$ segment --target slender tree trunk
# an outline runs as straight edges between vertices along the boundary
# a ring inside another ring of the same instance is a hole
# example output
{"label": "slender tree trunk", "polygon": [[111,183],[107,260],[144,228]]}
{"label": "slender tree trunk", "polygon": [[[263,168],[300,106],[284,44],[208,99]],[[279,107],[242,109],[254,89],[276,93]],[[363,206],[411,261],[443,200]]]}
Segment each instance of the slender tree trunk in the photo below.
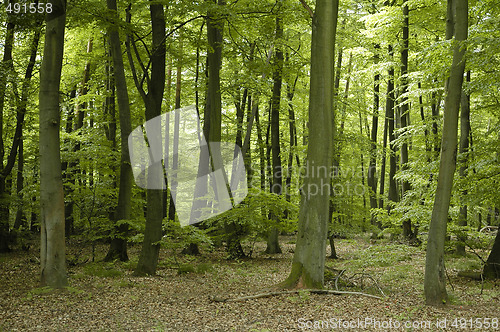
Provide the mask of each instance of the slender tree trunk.
{"label": "slender tree trunk", "polygon": [[[295,119],[295,113],[292,102],[294,97],[296,84],[298,80],[298,74],[294,81],[293,85],[287,85],[287,92],[289,123],[289,150],[287,168],[288,166],[285,183],[285,189],[286,201],[290,203],[291,195],[290,193],[292,180],[293,170],[293,161],[295,153],[294,150],[297,145],[297,137]],[[284,215],[285,219],[288,219],[290,211],[286,210]],[[299,164],[296,166],[300,166]],[[288,59],[288,53],[287,56]]]}
{"label": "slender tree trunk", "polygon": [[[410,120],[409,103],[407,95],[408,91],[408,64],[409,42],[409,13],[408,2],[405,2],[403,6],[403,47],[401,51],[401,82],[402,88],[401,95],[401,128],[404,129],[409,125]],[[401,170],[405,172],[408,168],[408,142],[405,138],[401,147]],[[406,218],[403,222],[403,236],[408,239],[414,241],[416,237],[412,230],[412,224],[410,218]],[[402,197],[411,189],[410,183],[407,180],[403,180],[402,187]]]}
{"label": "slender tree trunk", "polygon": [[[335,198],[334,185],[335,178],[338,174],[340,163],[341,144],[340,131],[336,131],[337,121],[334,114],[338,113],[339,106],[339,93],[343,52],[341,43],[337,46],[339,47],[336,66],[334,73],[334,96],[333,107],[334,115],[332,118],[332,126],[333,126],[335,135],[333,139],[333,159],[332,164],[335,171],[334,175],[331,180],[331,185],[329,203],[329,214],[328,221],[332,227],[329,227],[328,238],[331,251],[330,258],[334,259],[338,259],[336,252],[334,239],[335,235],[332,229],[334,221],[333,216],[336,211],[338,212],[339,208]],[[342,29],[344,28],[345,20],[342,23]]]}
{"label": "slender tree trunk", "polygon": [[[447,299],[446,284],[446,277],[444,263],[444,247],[448,217],[448,213],[453,183],[453,178],[456,165],[456,156],[458,121],[458,117],[462,88],[463,77],[465,65],[465,48],[463,43],[456,43],[453,50],[453,59],[448,86],[446,90],[444,119],[439,174],[432,215],[429,230],[429,235],[427,248],[424,287],[424,291],[427,304],[436,305],[445,303]],[[459,42],[466,40],[468,31],[468,0],[453,0],[455,11],[455,39]]]}
{"label": "slender tree trunk", "polygon": [[[422,124],[425,126],[424,133],[426,155],[426,159],[429,164],[431,160],[431,158],[430,160],[431,154],[431,146],[429,140],[429,136],[428,121],[426,118],[424,110],[423,97],[420,93],[419,97],[420,117],[421,115]],[[418,89],[421,90],[422,88],[421,82],[418,82]]]}
{"label": "slender tree trunk", "polygon": [[[282,166],[280,152],[280,131],[279,120],[283,64],[283,52],[281,46],[279,46],[283,37],[283,23],[281,18],[279,15],[276,19],[276,33],[275,37],[277,42],[273,67],[274,68],[273,77],[273,90],[271,106],[271,138],[272,160],[272,171],[273,169],[271,192],[277,195],[282,195]],[[266,253],[271,254],[282,253],[279,243],[278,238],[279,231],[278,228],[279,221],[279,217],[270,212],[270,218],[272,221],[273,225],[268,235]]]}
{"label": "slender tree trunk", "polygon": [[[106,256],[105,260],[110,261],[117,258],[123,261],[128,261],[127,248],[127,235],[129,227],[126,220],[130,220],[131,214],[132,178],[132,170],[130,164],[130,160],[128,142],[128,137],[132,129],[128,90],[126,81],[118,28],[114,26],[108,30],[109,38],[109,42],[111,50],[113,74],[116,87],[116,93],[119,110],[120,134],[120,177],[118,199],[118,203],[114,214],[115,228],[116,236],[112,238],[109,250]],[[107,7],[112,12],[114,23],[118,25],[118,18],[116,0],[107,0]]]}
{"label": "slender tree trunk", "polygon": [[[395,125],[395,109],[394,102],[395,104],[394,79],[394,69],[391,65],[389,69],[389,74],[387,86],[386,111],[386,116],[388,123],[389,155],[390,153],[389,162],[389,193],[388,198],[389,202],[387,207],[389,211],[392,207],[392,204],[399,201],[399,197],[397,188],[397,184],[394,177],[395,177],[397,165],[396,160],[395,134],[394,135]],[[389,55],[392,59],[393,53],[392,45],[388,45],[388,51]]]}
{"label": "slender tree trunk", "polygon": [[[146,120],[152,119],[160,115],[165,85],[166,57],[165,36],[165,31],[166,27],[164,15],[164,8],[162,4],[152,4],[150,6],[150,13],[152,29],[152,47],[153,51],[150,58],[151,64],[151,77],[148,83],[148,91],[146,95],[143,90],[141,94],[145,104],[146,114]],[[138,264],[135,270],[134,274],[139,276],[144,275],[154,275],[156,271],[160,247],[159,241],[161,240],[162,236],[163,202],[163,190],[147,189],[146,204],[146,226],[144,234],[144,238]],[[157,163],[148,168],[148,187],[155,187],[158,182],[164,181],[164,176],[161,163]],[[159,144],[162,144],[160,137],[147,137],[151,140],[158,140]]]}
{"label": "slender tree trunk", "polygon": [[[10,251],[9,243],[11,242],[11,238],[9,228],[9,209],[7,204],[6,179],[7,175],[5,171],[4,159],[5,153],[3,128],[4,130],[3,118],[6,92],[7,88],[7,79],[12,67],[12,51],[14,40],[14,30],[15,26],[13,17],[11,14],[7,14],[7,23],[5,36],[4,51],[1,65],[2,75],[0,75],[0,252],[6,252]],[[13,1],[9,1],[9,3],[13,3]]]}
{"label": "slender tree trunk", "polygon": [[262,132],[260,120],[258,104],[258,101],[256,101],[257,105],[256,104],[257,110],[257,111],[255,115],[256,126],[257,136],[257,142],[259,154],[259,158],[260,180],[260,187],[263,191],[265,188],[265,168],[266,170],[265,163],[265,155],[264,146],[265,146],[262,135]]}
{"label": "slender tree trunk", "polygon": [[66,15],[66,1],[56,0],[51,0],[53,11],[46,16],[46,31],[42,66],[40,72],[39,115],[40,188],[41,222],[41,285],[59,288],[67,285],[65,253],[65,229],[63,189],[61,169],[59,125],[60,125],[59,104],[59,93],[64,45],[64,38]]}
{"label": "slender tree trunk", "polygon": [[[370,193],[370,208],[375,209],[378,207],[376,198],[377,186],[376,170],[377,148],[378,121],[380,101],[379,97],[380,89],[380,74],[376,73],[374,76],[374,101],[373,108],[372,125],[370,139],[370,157],[368,171],[368,175],[367,182],[369,187]],[[378,64],[379,60],[379,56],[378,52],[381,46],[377,44],[375,48],[374,64]],[[371,214],[371,224],[376,225],[377,221],[374,214]]]}
{"label": "slender tree trunk", "polygon": [[24,187],[24,178],[23,174],[24,164],[24,153],[23,140],[21,137],[19,144],[17,172],[16,187],[17,196],[19,201],[19,204],[17,208],[16,216],[14,225],[14,229],[20,230],[21,226],[23,227],[23,230],[25,230],[27,226],[27,222],[24,211],[23,204],[23,198],[22,191]]}
{"label": "slender tree trunk", "polygon": [[387,116],[386,116],[384,120],[383,144],[382,151],[381,161],[380,180],[379,199],[378,204],[378,208],[383,209],[384,205],[384,199],[383,199],[385,191],[386,164],[387,151],[388,129],[388,124],[389,122]]}
{"label": "slender tree trunk", "polygon": [[[41,33],[41,28],[37,28],[34,33],[33,39],[30,46],[30,57],[26,69],[24,79],[22,84],[21,97],[17,107],[16,124],[12,147],[8,158],[7,163],[3,169],[3,175],[10,173],[14,164],[17,150],[18,153],[17,191],[19,199],[22,200],[22,196],[20,192],[23,190],[23,184],[24,180],[23,173],[24,158],[23,153],[23,128],[25,115],[27,111],[27,105],[30,93],[31,81],[36,60]],[[18,209],[14,226],[17,230],[21,224],[26,227],[26,220],[23,209],[21,205]],[[42,19],[39,20],[40,26],[42,23]]]}
{"label": "slender tree trunk", "polygon": [[[312,27],[310,95],[309,102],[309,144],[307,150],[307,167],[310,172],[312,167],[324,166],[328,169],[332,163],[332,143],[334,135],[334,129],[332,125],[333,107],[333,92],[334,88],[333,73],[334,51],[338,9],[338,0],[317,0]],[[291,271],[287,279],[281,285],[288,288],[322,288],[324,280],[324,269],[326,245],[326,238],[328,230],[328,202],[330,195],[330,172],[320,172],[319,176],[309,176],[304,178],[304,188],[302,192],[297,240]]]}
{"label": "slender tree trunk", "polygon": [[[460,105],[461,109],[460,116],[460,132],[459,153],[461,156],[459,174],[461,178],[466,178],[467,174],[468,164],[469,142],[469,138],[471,134],[470,113],[470,95],[464,90],[462,90],[461,100]],[[459,242],[456,247],[456,255],[465,256],[465,242],[467,239],[467,230],[460,230],[458,238]],[[458,226],[464,227],[467,226],[468,211],[468,207],[466,203],[461,203],[458,221]],[[461,191],[461,198],[462,202],[465,200],[468,193],[467,189]],[[470,82],[470,71],[467,71],[466,78],[467,82]]]}
{"label": "slender tree trunk", "polygon": [[[176,192],[177,188],[177,180],[176,171],[179,167],[178,158],[179,132],[180,117],[178,112],[176,112],[174,122],[174,135],[173,148],[174,150],[172,164],[172,178],[170,182],[171,186],[169,193]],[[181,107],[182,64],[182,55],[178,59],[176,75],[175,105],[175,109],[180,109]],[[171,193],[170,195],[168,207],[168,216],[169,220],[175,220],[175,215],[176,213],[174,201]],[[182,54],[182,52],[182,41],[181,39],[179,49]]]}
{"label": "slender tree trunk", "polygon": [[[365,188],[365,166],[364,162],[365,156],[363,152],[363,149],[361,149],[360,157],[361,171],[361,183],[363,188]],[[363,190],[363,209],[362,213],[363,217],[362,226],[361,228],[363,232],[365,231],[366,221],[366,209],[367,205],[365,192]],[[358,112],[359,116],[360,137],[363,137],[364,133],[363,132],[363,124],[361,111]],[[370,137],[369,135],[368,133],[368,137]]]}

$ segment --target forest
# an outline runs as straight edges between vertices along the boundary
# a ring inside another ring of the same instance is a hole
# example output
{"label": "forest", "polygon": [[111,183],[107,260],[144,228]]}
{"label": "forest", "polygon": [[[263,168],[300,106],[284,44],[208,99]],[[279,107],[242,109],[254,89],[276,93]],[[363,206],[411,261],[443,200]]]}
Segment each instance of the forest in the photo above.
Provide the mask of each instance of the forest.
{"label": "forest", "polygon": [[0,330],[276,331],[353,329],[358,330],[500,330],[500,70],[500,8],[496,0],[45,0],[4,0],[0,7]]}

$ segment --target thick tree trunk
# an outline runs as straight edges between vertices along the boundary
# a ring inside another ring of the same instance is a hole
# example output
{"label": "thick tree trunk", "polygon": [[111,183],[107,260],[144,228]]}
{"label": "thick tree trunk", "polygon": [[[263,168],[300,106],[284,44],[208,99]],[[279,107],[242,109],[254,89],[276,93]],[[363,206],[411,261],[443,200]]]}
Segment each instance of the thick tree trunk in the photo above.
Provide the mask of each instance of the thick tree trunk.
{"label": "thick tree trunk", "polygon": [[[333,71],[334,51],[338,9],[338,0],[317,0],[312,27],[310,95],[309,96],[309,144],[307,150],[307,166],[310,172],[312,167],[324,167],[329,168],[332,163],[332,145],[334,129],[332,125],[333,97]],[[302,192],[297,240],[291,271],[287,279],[281,285],[288,288],[322,288],[324,280],[324,271],[326,240],[328,229],[328,202],[330,194],[330,172],[319,172],[318,176],[309,176],[304,178],[304,188]]]}
{"label": "thick tree trunk", "polygon": [[[116,27],[111,27],[108,32],[113,64],[113,73],[116,89],[116,93],[119,110],[121,152],[120,157],[120,177],[118,199],[118,203],[114,214],[115,228],[116,235],[112,238],[109,250],[104,260],[110,261],[118,258],[122,261],[128,261],[127,248],[127,242],[128,224],[121,221],[130,219],[131,213],[132,179],[132,170],[130,164],[130,160],[128,142],[128,137],[132,129],[129,99],[121,48],[119,32]],[[113,14],[114,23],[118,24],[118,18],[116,0],[107,0],[107,5]]]}
{"label": "thick tree trunk", "polygon": [[64,45],[64,38],[66,15],[66,2],[61,0],[51,0],[53,11],[46,18],[46,33],[42,66],[40,71],[39,118],[40,185],[41,225],[41,285],[58,288],[66,286],[67,282],[65,254],[65,226],[63,189],[61,169],[59,125],[60,125],[59,104],[59,93]]}
{"label": "thick tree trunk", "polygon": [[458,119],[465,63],[465,48],[463,43],[458,43],[467,39],[468,27],[468,0],[453,0],[455,11],[455,39],[459,42],[454,45],[453,58],[448,86],[446,90],[444,119],[439,174],[432,215],[429,230],[429,235],[427,248],[424,287],[424,291],[427,304],[436,305],[445,303],[447,299],[445,270],[444,263],[444,247],[448,218],[448,214],[456,162]]}

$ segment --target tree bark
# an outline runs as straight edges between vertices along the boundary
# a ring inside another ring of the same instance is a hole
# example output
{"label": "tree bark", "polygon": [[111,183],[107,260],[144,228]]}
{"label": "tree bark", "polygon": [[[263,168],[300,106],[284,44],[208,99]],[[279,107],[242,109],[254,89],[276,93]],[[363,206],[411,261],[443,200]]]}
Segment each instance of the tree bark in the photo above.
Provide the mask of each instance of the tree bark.
{"label": "tree bark", "polygon": [[494,244],[486,263],[483,269],[483,275],[485,279],[500,279],[500,231],[497,231],[497,235],[496,235]]}
{"label": "tree bark", "polygon": [[[332,163],[332,145],[334,130],[332,125],[333,97],[334,84],[333,75],[334,50],[338,9],[338,0],[317,0],[312,24],[311,67],[309,102],[309,144],[307,150],[307,167],[310,175],[311,168],[323,166],[328,169]],[[324,280],[324,271],[326,240],[328,229],[328,202],[330,195],[330,172],[319,172],[318,176],[307,176],[304,180],[304,190],[302,190],[297,242],[290,275],[281,285],[287,288],[322,288]]]}
{"label": "tree bark", "polygon": [[[405,2],[403,6],[403,47],[401,51],[401,83],[402,87],[401,94],[401,128],[404,129],[408,126],[410,121],[409,104],[408,98],[406,95],[408,92],[408,64],[409,42],[409,13],[408,2]],[[408,142],[405,138],[401,147],[401,171],[405,171],[408,170]],[[410,240],[416,239],[416,235],[412,232],[412,221],[407,217],[403,222],[403,237]],[[402,185],[402,197],[411,189],[410,183],[407,180],[403,180]]]}
{"label": "tree bark", "polygon": [[[283,37],[283,25],[281,17],[278,15],[276,18],[276,32],[275,37],[277,46],[274,57],[273,72],[273,90],[271,104],[271,139],[272,161],[272,178],[271,193],[278,195],[282,195],[282,166],[280,152],[280,132],[279,119],[282,81],[283,61],[283,51],[280,45]],[[279,217],[270,212],[270,217],[272,225],[267,238],[267,244],[266,253],[271,254],[282,253],[278,239],[279,230],[278,232]]]}
{"label": "tree bark", "polygon": [[[9,209],[6,203],[7,199],[6,186],[6,178],[8,174],[4,175],[5,171],[4,159],[5,153],[3,136],[4,137],[3,128],[4,130],[3,118],[6,92],[7,88],[7,79],[12,67],[12,50],[14,42],[14,29],[15,27],[13,15],[7,13],[7,24],[5,37],[4,50],[1,66],[2,74],[0,77],[0,160],[0,240],[0,252],[6,252],[10,251],[9,243],[11,242],[11,239],[9,227]],[[13,1],[9,1],[11,4]]]}
{"label": "tree bark", "polygon": [[[162,4],[152,4],[150,6],[150,13],[152,29],[152,50],[150,58],[151,64],[151,78],[147,80],[148,90],[147,95],[139,84],[138,86],[144,99],[146,120],[152,119],[160,115],[165,85],[166,59],[165,34],[166,25],[164,15],[164,8]],[[159,241],[161,240],[162,236],[163,204],[163,190],[147,189],[146,204],[146,226],[144,234],[144,239],[137,267],[136,268],[134,274],[139,276],[146,275],[154,275],[156,272],[160,247]],[[164,174],[162,168],[161,163],[156,163],[149,168],[147,177],[148,185],[151,184],[151,187],[164,180]],[[162,144],[160,137],[148,137],[149,140],[158,140],[159,144]],[[145,71],[144,75],[149,74]]]}
{"label": "tree bark", "polygon": [[[386,111],[386,116],[388,123],[389,155],[390,153],[389,162],[389,191],[388,198],[389,202],[387,207],[389,212],[392,207],[391,203],[399,202],[399,197],[397,188],[397,184],[394,177],[395,177],[397,165],[396,158],[395,136],[394,132],[395,128],[395,108],[394,73],[394,69],[391,65],[388,72],[389,76],[387,86]],[[391,44],[388,47],[389,58],[393,56],[393,48]]]}
{"label": "tree bark", "polygon": [[444,120],[441,147],[440,166],[433,210],[430,224],[426,258],[424,285],[424,291],[427,304],[436,305],[446,303],[447,299],[445,270],[444,263],[444,247],[448,217],[448,213],[453,183],[453,178],[456,165],[456,158],[458,118],[465,64],[465,48],[461,41],[467,40],[468,26],[468,0],[453,0],[455,11],[455,38],[457,42],[454,46],[453,53],[453,60],[450,72],[449,82],[446,91]]}
{"label": "tree bark", "polygon": [[[370,139],[370,157],[368,171],[367,183],[370,189],[370,208],[375,210],[378,206],[376,197],[377,187],[376,168],[377,148],[378,121],[379,109],[380,99],[379,101],[380,83],[380,74],[376,73],[374,76],[374,101],[373,108],[372,125]],[[379,56],[378,52],[381,46],[377,44],[374,48],[375,49],[374,64],[378,64],[379,60]],[[371,214],[371,224],[377,224],[377,222],[374,214]]]}
{"label": "tree bark", "polygon": [[40,71],[39,116],[40,184],[41,226],[41,285],[59,288],[67,285],[65,253],[65,226],[63,189],[61,168],[59,127],[60,123],[59,106],[59,93],[64,45],[64,38],[66,15],[66,1],[60,0],[51,0],[53,11],[46,16],[46,31],[42,66]]}
{"label": "tree bark", "polygon": [[[130,164],[130,160],[128,142],[128,137],[132,129],[130,107],[129,99],[121,48],[119,32],[117,26],[113,26],[108,30],[113,66],[113,73],[116,89],[116,93],[119,110],[120,134],[120,177],[117,208],[114,213],[115,231],[116,235],[112,238],[109,250],[105,258],[107,262],[118,258],[122,261],[128,261],[127,246],[127,235],[129,227],[126,220],[130,220],[131,212],[132,180],[132,169]],[[118,24],[118,17],[116,0],[107,0],[107,7],[112,12],[114,24]]]}
{"label": "tree bark", "polygon": [[[459,153],[461,156],[459,174],[461,178],[466,178],[467,174],[468,165],[469,139],[471,130],[470,117],[470,96],[464,89],[462,92],[460,106],[461,110],[460,115],[460,132]],[[461,193],[461,199],[462,203],[460,207],[458,222],[458,226],[464,227],[467,226],[468,210],[468,205],[464,202],[469,190],[465,189]],[[459,230],[459,234],[458,238],[459,242],[456,247],[456,255],[465,256],[465,242],[467,239],[467,231],[465,230]],[[466,78],[467,82],[470,82],[470,71],[467,71]]]}

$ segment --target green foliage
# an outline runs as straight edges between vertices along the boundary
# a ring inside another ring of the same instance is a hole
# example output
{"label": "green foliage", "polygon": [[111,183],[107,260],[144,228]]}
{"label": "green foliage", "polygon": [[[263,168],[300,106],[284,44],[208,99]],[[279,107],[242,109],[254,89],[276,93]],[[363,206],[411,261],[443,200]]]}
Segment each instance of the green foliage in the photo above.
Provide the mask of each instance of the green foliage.
{"label": "green foliage", "polygon": [[200,263],[195,266],[195,265],[187,263],[188,264],[180,264],[177,269],[178,274],[195,273],[200,274],[204,274],[213,270],[213,268],[212,264],[208,263]]}
{"label": "green foliage", "polygon": [[117,269],[114,263],[110,262],[111,263],[98,262],[100,263],[90,263],[86,265],[84,270],[87,275],[99,277],[104,278],[111,277],[111,278],[115,277],[119,277],[123,275],[122,271]]}
{"label": "green foliage", "polygon": [[207,235],[207,231],[191,225],[182,227],[179,222],[166,219],[163,222],[163,231],[164,235],[160,243],[162,247],[175,251],[184,248],[190,244],[195,244],[209,249],[213,245],[211,238]]}
{"label": "green foliage", "polygon": [[[247,196],[239,205],[223,214],[208,220],[202,224],[212,227],[219,228],[226,223],[235,223],[239,228],[238,236],[242,240],[249,237],[258,236],[264,236],[273,227],[277,227],[280,232],[290,232],[295,230],[297,219],[285,219],[284,214],[287,209],[290,217],[297,215],[298,209],[296,205],[286,201],[285,197],[259,190],[251,188]],[[269,212],[278,217],[279,221],[277,223],[269,218]],[[219,236],[216,231],[215,236]]]}
{"label": "green foliage", "polygon": [[357,254],[353,264],[361,268],[372,267],[388,267],[396,264],[400,262],[410,260],[412,255],[420,249],[418,249],[404,245],[394,244],[388,244],[383,246],[371,246]]}

